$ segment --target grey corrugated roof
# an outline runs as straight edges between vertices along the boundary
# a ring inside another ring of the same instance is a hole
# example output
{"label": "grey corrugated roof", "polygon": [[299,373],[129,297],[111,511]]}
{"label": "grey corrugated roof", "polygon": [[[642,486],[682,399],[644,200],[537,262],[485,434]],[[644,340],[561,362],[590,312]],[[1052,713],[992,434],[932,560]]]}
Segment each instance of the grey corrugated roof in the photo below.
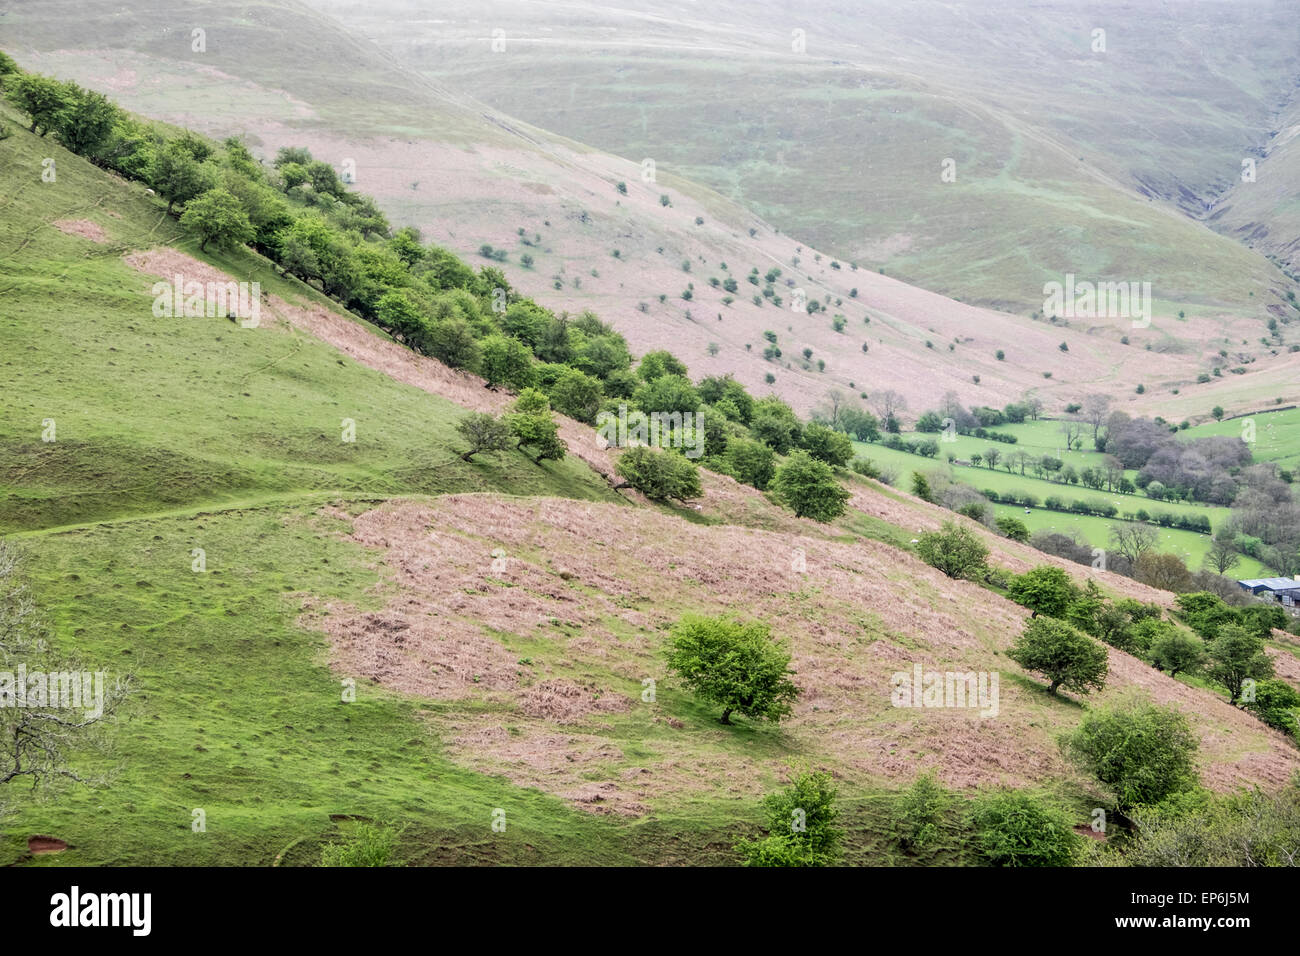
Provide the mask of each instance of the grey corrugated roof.
{"label": "grey corrugated roof", "polygon": [[1273,590],[1285,590],[1300,589],[1300,580],[1282,577],[1271,577],[1273,578],[1239,580],[1238,584],[1249,588],[1263,587]]}

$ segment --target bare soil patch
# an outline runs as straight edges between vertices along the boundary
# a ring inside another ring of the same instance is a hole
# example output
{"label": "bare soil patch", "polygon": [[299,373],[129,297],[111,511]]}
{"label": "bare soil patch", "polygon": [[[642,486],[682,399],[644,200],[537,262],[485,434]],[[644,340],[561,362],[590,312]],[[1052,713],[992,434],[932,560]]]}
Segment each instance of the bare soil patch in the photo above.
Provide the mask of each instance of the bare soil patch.
{"label": "bare soil patch", "polygon": [[35,855],[41,855],[62,852],[68,849],[68,845],[64,840],[48,836],[36,835],[28,838],[28,851]]}
{"label": "bare soil patch", "polygon": [[50,224],[66,234],[78,236],[100,244],[108,243],[108,237],[103,228],[99,224],[87,219],[73,220],[64,219],[55,221]]}

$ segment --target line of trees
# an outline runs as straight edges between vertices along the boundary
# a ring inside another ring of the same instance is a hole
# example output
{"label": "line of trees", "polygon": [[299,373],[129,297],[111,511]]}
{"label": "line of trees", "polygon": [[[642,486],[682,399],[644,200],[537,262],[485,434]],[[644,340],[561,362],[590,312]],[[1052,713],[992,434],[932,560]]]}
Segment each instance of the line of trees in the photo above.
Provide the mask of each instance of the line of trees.
{"label": "line of trees", "polygon": [[[300,147],[281,148],[268,169],[236,137],[217,144],[187,131],[179,134],[136,118],[97,93],[47,77],[24,73],[7,57],[0,64],[5,96],[29,117],[33,134],[50,134],[94,164],[153,187],[205,250],[250,246],[282,269],[382,328],[415,351],[482,376],[488,386],[520,393],[516,409],[502,421],[480,415],[468,416],[458,427],[466,445],[462,459],[515,447],[539,462],[564,456],[550,410],[593,425],[600,413],[699,413],[704,440],[701,464],[763,490],[772,485],[776,499],[802,515],[826,521],[842,513],[847,496],[833,474],[852,459],[850,432],[862,437],[878,434],[875,416],[844,403],[831,422],[802,422],[789,405],[774,396],[757,399],[730,376],[711,376],[692,382],[684,363],[667,351],[650,352],[636,363],[624,338],[590,311],[556,314],[515,290],[495,264],[475,270],[450,251],[424,242],[416,228],[393,229],[372,199],[351,189],[332,166]],[[620,478],[654,496],[682,500],[700,494],[695,462],[684,457],[685,449],[698,446],[669,431],[660,442],[679,460],[662,462],[643,452],[627,463]]]}

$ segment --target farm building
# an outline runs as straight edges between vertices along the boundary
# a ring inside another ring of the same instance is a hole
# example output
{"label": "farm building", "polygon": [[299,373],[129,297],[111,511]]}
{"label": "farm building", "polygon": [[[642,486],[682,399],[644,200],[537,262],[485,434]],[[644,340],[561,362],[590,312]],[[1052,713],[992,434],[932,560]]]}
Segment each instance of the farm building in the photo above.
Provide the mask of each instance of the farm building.
{"label": "farm building", "polygon": [[1278,600],[1287,607],[1295,607],[1300,600],[1300,579],[1295,579],[1284,577],[1238,580],[1239,586],[1257,596],[1271,598]]}

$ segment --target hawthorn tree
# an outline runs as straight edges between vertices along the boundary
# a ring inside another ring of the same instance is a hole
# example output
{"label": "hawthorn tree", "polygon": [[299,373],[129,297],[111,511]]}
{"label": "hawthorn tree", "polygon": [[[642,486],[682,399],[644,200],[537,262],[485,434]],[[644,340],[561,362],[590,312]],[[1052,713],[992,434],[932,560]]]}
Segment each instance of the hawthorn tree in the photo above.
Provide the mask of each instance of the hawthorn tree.
{"label": "hawthorn tree", "polygon": [[381,295],[375,307],[375,317],[379,324],[400,336],[405,343],[413,344],[428,332],[428,321],[426,315],[406,293],[398,288]]}
{"label": "hawthorn tree", "polygon": [[515,436],[509,424],[488,413],[472,412],[457,422],[456,429],[458,434],[468,442],[471,447],[459,456],[465,461],[471,461],[474,455],[484,452],[502,451],[509,450],[515,440]]}
{"label": "hawthorn tree", "polygon": [[1064,618],[1065,611],[1078,595],[1078,591],[1067,573],[1061,568],[1051,565],[1039,565],[1020,575],[1014,577],[1008,587],[1008,596],[1017,603],[1031,610],[1033,618],[1041,613],[1056,618]]}
{"label": "hawthorn tree", "polygon": [[799,517],[808,517],[820,522],[827,522],[844,513],[850,493],[841,486],[826,463],[816,460],[803,451],[796,451],[777,469],[771,484],[772,493]]}
{"label": "hawthorn tree", "polygon": [[602,397],[602,387],[599,380],[575,368],[568,368],[559,375],[550,391],[552,404],[556,411],[587,424],[595,424]]}
{"label": "hawthorn tree", "polygon": [[1225,687],[1230,693],[1230,703],[1238,704],[1246,680],[1260,680],[1274,676],[1274,666],[1266,653],[1263,639],[1237,624],[1226,623],[1220,626],[1214,639],[1209,642],[1207,649],[1210,662],[1207,672],[1210,677]]}
{"label": "hawthorn tree", "polygon": [[852,459],[854,451],[851,439],[846,433],[836,431],[829,427],[818,423],[810,423],[803,430],[802,440],[804,447],[812,458],[825,462],[830,465],[843,467]]}
{"label": "hawthorn tree", "polygon": [[221,249],[232,248],[250,242],[254,236],[254,230],[239,200],[222,187],[209,190],[188,203],[180,221],[183,227],[196,233],[200,239],[200,250],[205,252],[209,242]]}
{"label": "hawthorn tree", "polygon": [[527,388],[534,382],[533,358],[531,352],[521,341],[495,333],[481,341],[480,370],[486,381],[486,387],[493,388],[502,385],[519,390]]}
{"label": "hawthorn tree", "polygon": [[760,490],[766,490],[776,470],[776,454],[768,445],[761,442],[743,438],[732,438],[728,442],[724,457],[727,466],[736,479]]}
{"label": "hawthorn tree", "polygon": [[29,131],[43,137],[58,125],[60,115],[69,104],[68,91],[63,83],[50,77],[20,73],[5,79],[5,95],[15,107],[27,114],[30,120]]}
{"label": "hawthorn tree", "polygon": [[1194,762],[1198,742],[1183,714],[1175,709],[1151,705],[1131,705],[1120,708],[1088,709],[1075,731],[1062,738],[1061,749],[1114,793],[1118,807],[1123,811],[1135,806],[1157,804],[1171,795],[1193,789],[1199,783]]}
{"label": "hawthorn tree", "polygon": [[481,354],[479,344],[470,325],[463,317],[453,316],[430,324],[425,332],[418,336],[418,342],[414,342],[421,350],[454,368],[473,369],[479,366]]}
{"label": "hawthorn tree", "polygon": [[1043,674],[1049,679],[1048,693],[1055,695],[1059,687],[1087,695],[1090,687],[1103,688],[1108,670],[1108,659],[1105,647],[1067,623],[1050,617],[1037,617],[1030,620],[1025,629],[1007,653],[1008,657],[1029,671]]}
{"label": "hawthorn tree", "polygon": [[634,488],[653,500],[676,500],[684,502],[692,498],[698,498],[703,494],[698,469],[695,464],[681,455],[645,446],[638,446],[626,450],[619,458],[615,466],[615,473],[623,478],[626,486]]}
{"label": "hawthorn tree", "polygon": [[20,572],[20,554],[9,544],[0,540],[0,672],[9,672],[8,706],[0,706],[0,817],[4,812],[3,786],[11,783],[24,785],[28,790],[54,788],[65,782],[94,785],[104,782],[103,776],[88,776],[76,762],[111,753],[107,726],[132,692],[130,675],[119,675],[111,681],[108,674],[96,674],[97,692],[103,694],[102,700],[81,699],[85,706],[67,707],[67,683],[60,690],[52,684],[42,705],[14,706],[12,673],[20,663],[31,673],[79,675],[94,669],[56,650],[51,629],[36,605]]}
{"label": "hawthorn tree", "polygon": [[70,151],[84,156],[93,153],[109,139],[116,125],[123,117],[122,111],[114,103],[101,93],[85,89],[74,83],[65,84],[66,106],[55,115],[54,130],[59,139]]}
{"label": "hawthorn tree", "polygon": [[989,551],[976,534],[969,529],[951,522],[944,522],[940,530],[923,534],[918,541],[916,548],[918,556],[927,563],[954,579],[972,577],[985,569]]}
{"label": "hawthorn tree", "polygon": [[790,655],[781,645],[771,640],[769,626],[761,622],[744,622],[727,618],[686,615],[672,629],[669,640],[668,667],[680,677],[685,685],[701,697],[723,707],[720,723],[731,724],[730,715],[737,712],[752,719],[778,722],[791,712],[791,703],[799,694],[791,678]]}
{"label": "hawthorn tree", "polygon": [[[524,389],[513,406],[513,411],[506,416],[506,422],[517,442],[517,448],[528,454],[538,466],[545,460],[558,460],[563,458],[567,450],[567,445],[558,435],[558,426],[552,416],[549,401],[542,392],[532,387]],[[533,448],[535,455],[525,450],[529,447]]]}
{"label": "hawthorn tree", "polygon": [[1161,670],[1167,670],[1172,678],[1180,672],[1190,673],[1199,669],[1205,658],[1204,643],[1197,637],[1179,628],[1172,627],[1162,631],[1150,644],[1149,651],[1152,665]]}
{"label": "hawthorn tree", "polygon": [[185,143],[176,139],[154,154],[148,170],[148,181],[168,201],[167,212],[171,213],[176,203],[184,204],[208,190],[212,183],[211,171],[199,161]]}

